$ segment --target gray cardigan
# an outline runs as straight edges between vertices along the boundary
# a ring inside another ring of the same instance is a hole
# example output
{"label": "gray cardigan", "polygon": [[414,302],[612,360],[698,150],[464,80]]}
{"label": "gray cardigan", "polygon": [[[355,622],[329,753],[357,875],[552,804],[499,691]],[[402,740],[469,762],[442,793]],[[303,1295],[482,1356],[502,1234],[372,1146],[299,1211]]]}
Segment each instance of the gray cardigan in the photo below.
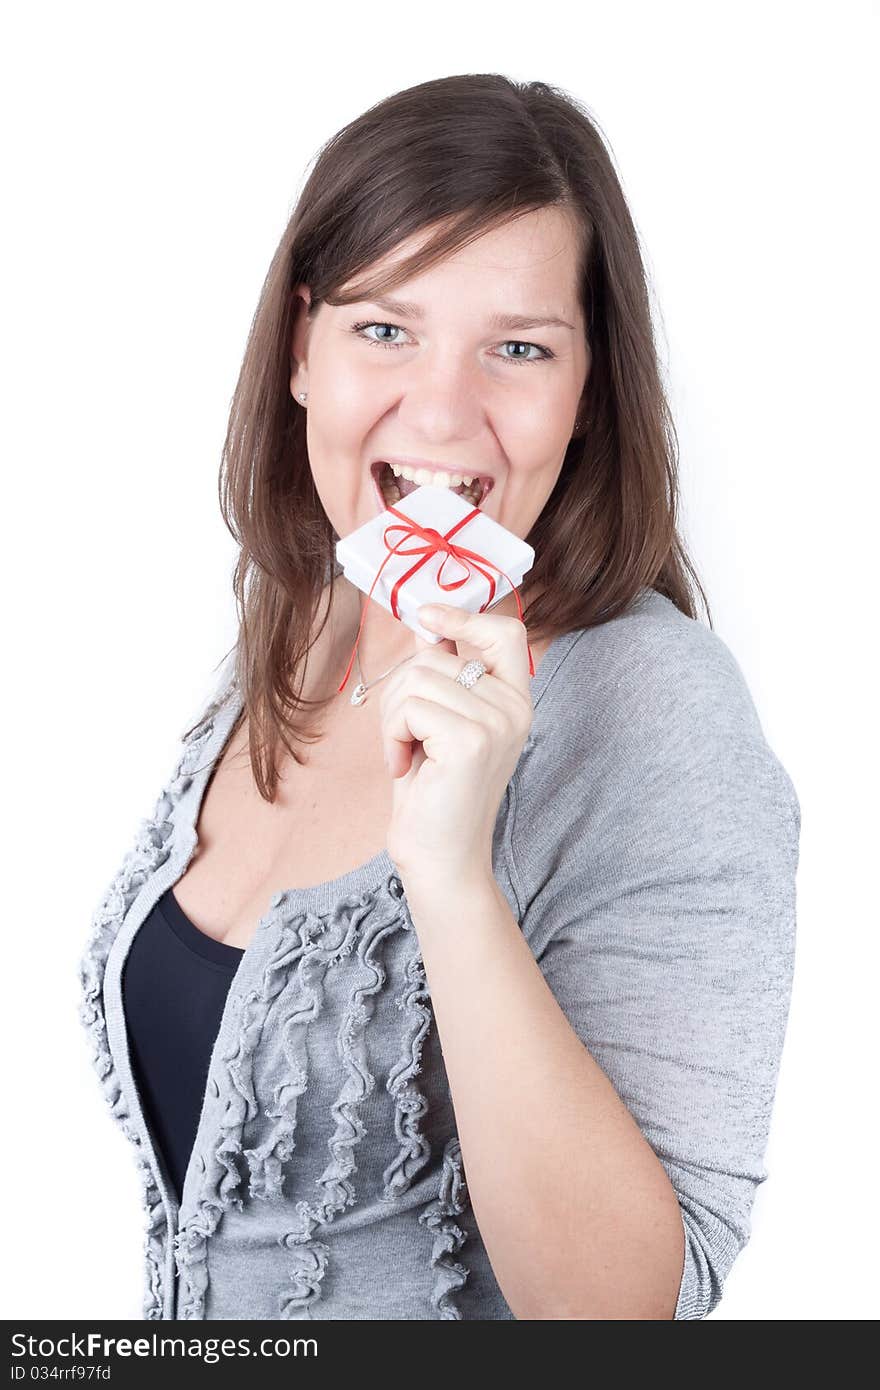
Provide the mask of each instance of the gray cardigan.
{"label": "gray cardigan", "polygon": [[[648,589],[624,617],[556,638],[532,679],[533,725],[497,817],[493,850],[495,876],[559,1005],[640,1126],[678,1194],[687,1247],[675,1318],[702,1319],[718,1304],[731,1264],[748,1239],[755,1190],[768,1176],[763,1165],[792,983],[800,809],[793,783],[766,741],[740,668],[722,639]],[[427,983],[400,876],[387,852],[329,882],[275,894],[235,972],[215,1046],[179,1210],[133,1083],[120,984],[128,946],[158,898],[179,879],[196,850],[199,805],[242,702],[228,663],[223,680],[96,913],[80,969],[82,1015],[107,1100],[129,1140],[142,1175],[146,1216],[144,1317],[151,1319],[511,1319],[468,1200],[466,1175]]]}

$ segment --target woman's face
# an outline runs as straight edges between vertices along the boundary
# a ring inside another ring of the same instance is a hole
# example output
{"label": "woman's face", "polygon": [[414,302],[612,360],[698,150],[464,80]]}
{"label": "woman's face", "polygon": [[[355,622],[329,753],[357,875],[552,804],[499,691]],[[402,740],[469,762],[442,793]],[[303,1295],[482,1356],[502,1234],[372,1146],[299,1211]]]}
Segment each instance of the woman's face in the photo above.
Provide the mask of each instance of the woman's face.
{"label": "woman's face", "polygon": [[[487,234],[381,299],[337,307],[324,303],[308,318],[309,290],[302,284],[292,346],[291,393],[307,392],[307,446],[316,489],[338,537],[348,535],[383,509],[383,497],[396,501],[394,475],[378,465],[416,459],[415,486],[436,485],[447,479],[482,479],[488,487],[476,505],[523,539],[539,516],[556,483],[584,393],[590,362],[578,287],[576,231],[569,217],[557,208],[537,210]],[[423,238],[406,240],[375,268],[383,270],[411,253]]]}

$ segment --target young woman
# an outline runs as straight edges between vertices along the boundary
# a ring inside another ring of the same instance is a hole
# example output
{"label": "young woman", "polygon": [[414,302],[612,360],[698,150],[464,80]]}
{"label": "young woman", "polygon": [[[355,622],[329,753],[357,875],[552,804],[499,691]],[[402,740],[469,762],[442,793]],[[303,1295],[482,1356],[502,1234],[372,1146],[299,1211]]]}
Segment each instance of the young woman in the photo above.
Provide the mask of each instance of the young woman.
{"label": "young woman", "polygon": [[[605,145],[584,109],[557,88],[469,74],[426,83],[390,97],[345,128],[322,150],[268,271],[233,403],[221,474],[223,515],[241,547],[235,582],[241,628],[220,682],[97,915],[82,965],[83,1013],[107,1096],[139,1157],[147,1209],[145,1317],[158,1319],[703,1318],[718,1304],[729,1268],[748,1238],[787,1020],[794,952],[799,803],[788,775],[768,745],[738,665],[720,637],[697,619],[677,519],[675,436],[663,393],[637,236]],[[477,614],[451,609],[424,620],[443,640],[432,645],[350,584],[335,565],[335,543],[414,487],[452,487],[536,550],[522,589]]]}

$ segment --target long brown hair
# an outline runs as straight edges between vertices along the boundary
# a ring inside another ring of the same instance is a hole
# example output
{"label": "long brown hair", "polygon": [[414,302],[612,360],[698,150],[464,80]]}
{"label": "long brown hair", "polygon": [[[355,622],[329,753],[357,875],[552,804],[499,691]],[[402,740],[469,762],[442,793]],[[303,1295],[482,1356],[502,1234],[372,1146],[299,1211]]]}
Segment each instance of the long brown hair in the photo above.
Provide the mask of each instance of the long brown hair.
{"label": "long brown hair", "polygon": [[[334,547],[338,538],[313,486],[303,416],[289,389],[297,284],[309,285],[313,314],[322,301],[335,306],[385,293],[500,224],[532,210],[554,206],[573,212],[580,232],[582,305],[592,357],[583,427],[571,440],[554,490],[527,538],[537,557],[528,579],[537,595],[523,606],[528,635],[546,637],[606,622],[625,611],[644,587],[659,591],[694,619],[693,579],[712,625],[708,601],[678,533],[678,445],[658,365],[647,284],[638,238],[610,155],[593,117],[565,91],[544,82],[520,82],[492,73],[458,75],[427,81],[383,99],[339,131],[320,151],[273,257],[258,301],[230,413],[220,472],[220,504],[226,524],[240,548],[233,580],[240,624],[234,671],[244,698],[254,779],[264,800],[275,800],[279,743],[300,763],[295,743],[315,741],[303,713],[332,701],[300,698],[306,656],[323,627],[312,634],[324,590],[338,575]],[[437,233],[391,275],[370,276],[371,265],[413,234],[431,228]],[[360,275],[358,287],[342,297],[339,288]]]}

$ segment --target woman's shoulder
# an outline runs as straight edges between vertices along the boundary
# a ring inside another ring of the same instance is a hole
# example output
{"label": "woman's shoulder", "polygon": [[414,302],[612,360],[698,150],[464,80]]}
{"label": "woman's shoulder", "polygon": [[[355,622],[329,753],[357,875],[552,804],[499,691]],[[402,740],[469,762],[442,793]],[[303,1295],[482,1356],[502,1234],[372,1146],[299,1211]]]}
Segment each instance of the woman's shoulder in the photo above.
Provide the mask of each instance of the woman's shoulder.
{"label": "woman's shoulder", "polygon": [[697,782],[738,775],[746,788],[768,781],[789,804],[796,818],[800,815],[794,785],[766,738],[758,712],[740,664],[726,642],[708,625],[683,613],[670,599],[654,590],[643,590],[626,612],[602,624],[572,632],[560,644],[559,656],[536,702],[531,739],[542,751],[550,776],[577,781],[580,772],[593,784],[600,775],[606,787],[646,775],[685,779],[697,795]]}
{"label": "woman's shoulder", "polygon": [[567,634],[558,660],[537,703],[546,705],[545,714],[557,718],[562,714],[590,727],[622,734],[647,733],[658,725],[688,727],[696,715],[738,724],[756,736],[762,733],[759,717],[741,667],[727,643],[706,624],[683,613],[670,599],[654,590],[643,590],[626,612],[606,622]]}
{"label": "woman's shoulder", "polygon": [[573,884],[566,901],[588,907],[590,892],[625,895],[637,882],[641,894],[701,883],[710,902],[713,884],[727,882],[742,901],[750,890],[756,901],[776,884],[789,885],[799,856],[800,806],[792,780],[766,738],[741,668],[727,644],[710,628],[682,613],[671,601],[652,591],[621,617],[569,635],[555,650],[559,659],[536,700],[532,726],[510,788],[510,813],[507,820],[512,881],[522,909]]}
{"label": "woman's shoulder", "polygon": [[644,709],[646,698],[674,692],[711,690],[739,704],[752,704],[740,666],[724,640],[703,622],[682,612],[668,597],[654,590],[643,590],[625,612],[605,622],[565,634],[560,657],[541,696],[547,705],[595,706],[598,713],[634,703]]}

